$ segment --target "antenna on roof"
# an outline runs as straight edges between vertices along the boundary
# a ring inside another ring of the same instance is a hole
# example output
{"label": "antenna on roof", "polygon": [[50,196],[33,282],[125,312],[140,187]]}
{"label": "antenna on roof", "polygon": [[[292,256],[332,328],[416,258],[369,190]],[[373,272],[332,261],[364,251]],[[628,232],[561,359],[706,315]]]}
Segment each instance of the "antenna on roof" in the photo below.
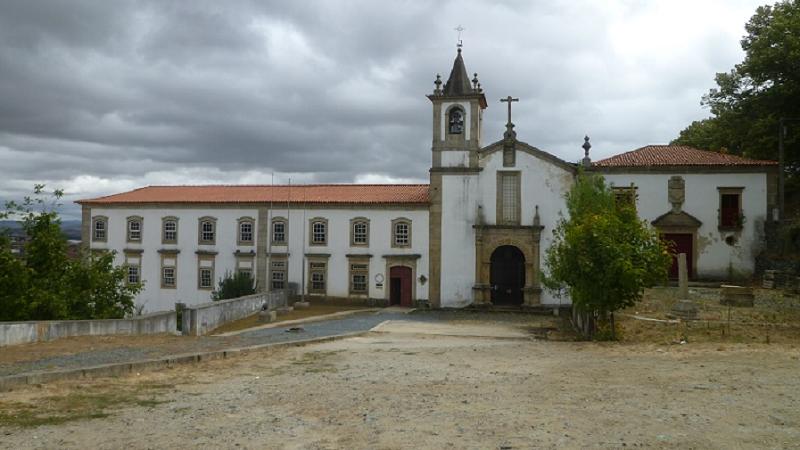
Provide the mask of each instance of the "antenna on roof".
{"label": "antenna on roof", "polygon": [[460,52],[463,46],[463,44],[461,39],[461,35],[465,28],[460,25],[453,29],[458,32],[457,37],[457,48],[459,52]]}

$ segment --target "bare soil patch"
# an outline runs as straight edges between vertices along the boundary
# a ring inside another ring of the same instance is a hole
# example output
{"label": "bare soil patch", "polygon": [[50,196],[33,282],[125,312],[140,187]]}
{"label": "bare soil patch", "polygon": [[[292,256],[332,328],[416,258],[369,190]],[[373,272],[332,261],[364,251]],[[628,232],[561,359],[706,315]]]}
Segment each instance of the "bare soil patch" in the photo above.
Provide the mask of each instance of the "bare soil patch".
{"label": "bare soil patch", "polygon": [[63,417],[71,407],[66,399],[78,392],[101,397],[123,392],[123,399],[95,408],[101,415],[59,422],[5,422],[0,425],[0,447],[13,448],[176,448],[396,449],[400,448],[471,449],[506,448],[799,448],[800,436],[800,348],[782,344],[695,344],[680,345],[589,343],[384,332],[321,344],[256,352],[241,357],[124,378],[48,385],[4,394],[0,410],[7,417],[21,410],[38,417]]}

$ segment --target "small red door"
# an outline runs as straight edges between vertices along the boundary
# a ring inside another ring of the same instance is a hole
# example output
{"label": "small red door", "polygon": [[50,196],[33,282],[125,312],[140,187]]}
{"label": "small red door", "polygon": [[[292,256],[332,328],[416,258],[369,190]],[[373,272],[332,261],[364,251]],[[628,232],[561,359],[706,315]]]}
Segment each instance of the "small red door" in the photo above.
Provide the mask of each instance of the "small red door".
{"label": "small red door", "polygon": [[412,304],[412,273],[409,267],[395,266],[390,269],[390,304],[410,307]]}
{"label": "small red door", "polygon": [[670,250],[672,254],[672,264],[670,268],[669,275],[671,279],[678,279],[678,260],[677,255],[685,252],[687,261],[687,270],[689,278],[692,278],[693,268],[693,234],[674,233],[662,234],[662,240],[670,246]]}

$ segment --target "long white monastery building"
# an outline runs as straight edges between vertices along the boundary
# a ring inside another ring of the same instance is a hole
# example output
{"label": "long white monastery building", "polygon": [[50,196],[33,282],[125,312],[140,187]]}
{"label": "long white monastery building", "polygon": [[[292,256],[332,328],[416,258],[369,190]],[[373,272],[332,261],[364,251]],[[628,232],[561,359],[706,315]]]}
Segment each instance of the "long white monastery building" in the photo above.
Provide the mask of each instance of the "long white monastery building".
{"label": "long white monastery building", "polygon": [[116,251],[117,262],[128,266],[129,283],[145,283],[136,303],[146,311],[174,309],[176,303],[194,304],[207,302],[219,279],[229,273],[245,271],[252,275],[259,290],[286,289],[292,282],[309,297],[346,298],[381,304],[411,305],[422,302],[435,307],[462,307],[470,305],[553,305],[563,301],[542,290],[539,279],[544,252],[549,247],[556,222],[565,210],[564,198],[582,165],[585,171],[601,173],[623,199],[634,201],[641,218],[653,224],[678,250],[687,253],[691,278],[719,279],[753,273],[755,257],[762,247],[764,222],[770,220],[776,203],[777,164],[679,146],[648,146],[592,163],[586,138],[584,160],[572,164],[516,139],[510,112],[505,132],[498,142],[482,144],[482,113],[488,103],[476,76],[470,80],[459,50],[447,83],[437,80],[432,95],[432,160],[429,185],[151,186],[124,193],[82,201],[83,243],[93,251]]}

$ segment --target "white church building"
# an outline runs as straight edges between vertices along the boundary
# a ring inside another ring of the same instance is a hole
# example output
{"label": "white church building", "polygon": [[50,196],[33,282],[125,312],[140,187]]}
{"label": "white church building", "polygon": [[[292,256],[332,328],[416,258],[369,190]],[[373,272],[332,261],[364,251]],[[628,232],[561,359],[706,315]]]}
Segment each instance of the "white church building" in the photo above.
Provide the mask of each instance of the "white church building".
{"label": "white church building", "polygon": [[556,305],[564,301],[543,290],[539,281],[543,258],[560,215],[565,213],[565,197],[580,169],[603,175],[622,199],[634,202],[640,218],[649,222],[687,258],[691,279],[720,279],[751,274],[764,240],[763,227],[776,205],[777,163],[677,146],[651,145],[591,163],[587,137],[583,161],[570,163],[517,139],[510,113],[511,98],[506,98],[510,114],[505,133],[494,143],[484,144],[481,118],[488,103],[476,75],[471,81],[459,50],[446,84],[437,77],[433,93],[428,96],[432,104],[432,157],[429,185],[304,185],[152,186],[98,198],[82,200],[83,244],[93,251],[116,251],[116,263],[127,265],[129,283],[145,283],[136,304],[148,312],[174,309],[175,303],[196,304],[207,302],[220,279],[228,273],[247,272],[254,278],[258,290],[286,289],[291,282],[310,298],[339,298],[383,304],[413,305],[425,302],[433,307],[463,307],[471,305]]}

